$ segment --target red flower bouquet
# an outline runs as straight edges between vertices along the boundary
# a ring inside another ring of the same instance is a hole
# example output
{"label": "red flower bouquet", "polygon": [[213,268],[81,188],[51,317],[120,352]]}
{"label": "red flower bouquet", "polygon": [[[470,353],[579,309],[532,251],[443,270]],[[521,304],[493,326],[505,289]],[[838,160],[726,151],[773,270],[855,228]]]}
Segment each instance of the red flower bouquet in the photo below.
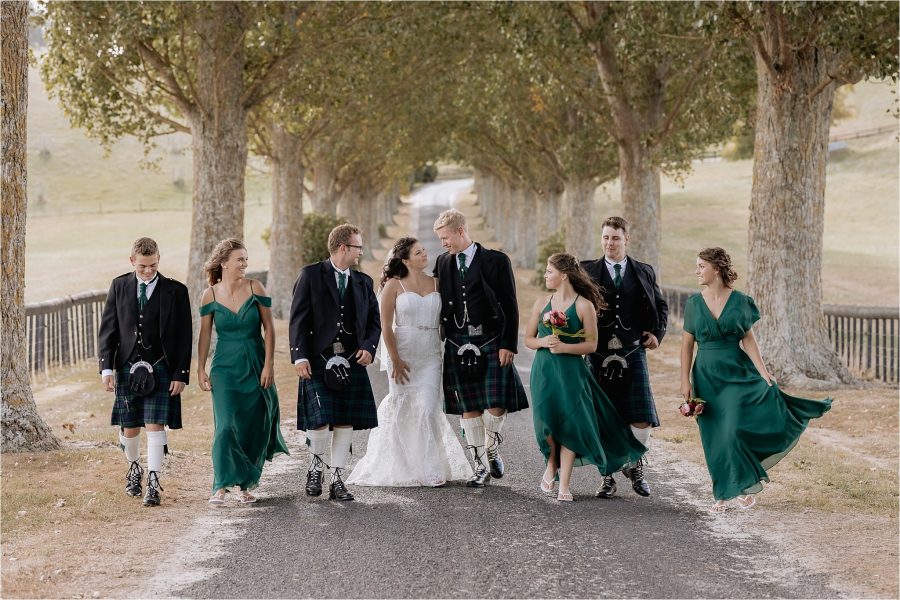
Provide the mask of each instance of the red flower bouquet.
{"label": "red flower bouquet", "polygon": [[696,416],[700,415],[704,412],[706,401],[700,398],[694,398],[685,401],[679,405],[678,409],[681,414],[686,417]]}

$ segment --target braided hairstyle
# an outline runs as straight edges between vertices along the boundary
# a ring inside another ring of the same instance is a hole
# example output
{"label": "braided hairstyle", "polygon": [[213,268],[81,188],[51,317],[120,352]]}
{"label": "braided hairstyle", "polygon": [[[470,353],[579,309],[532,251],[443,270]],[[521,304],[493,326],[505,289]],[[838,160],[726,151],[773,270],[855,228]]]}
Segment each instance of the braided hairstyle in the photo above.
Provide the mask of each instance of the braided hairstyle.
{"label": "braided hairstyle", "polygon": [[702,250],[698,253],[698,257],[704,261],[714,266],[723,283],[726,287],[731,288],[734,281],[738,279],[738,274],[733,269],[733,264],[730,256],[722,247],[710,247]]}
{"label": "braided hairstyle", "polygon": [[394,245],[388,256],[383,268],[383,272],[379,288],[383,288],[386,282],[392,278],[402,278],[407,276],[409,272],[407,267],[402,261],[410,258],[410,254],[413,247],[418,241],[416,237],[407,236],[399,239]]}
{"label": "braided hairstyle", "polygon": [[581,265],[576,256],[566,253],[557,253],[549,256],[548,263],[560,272],[568,276],[570,282],[576,293],[590,301],[598,313],[608,308],[599,287]]}

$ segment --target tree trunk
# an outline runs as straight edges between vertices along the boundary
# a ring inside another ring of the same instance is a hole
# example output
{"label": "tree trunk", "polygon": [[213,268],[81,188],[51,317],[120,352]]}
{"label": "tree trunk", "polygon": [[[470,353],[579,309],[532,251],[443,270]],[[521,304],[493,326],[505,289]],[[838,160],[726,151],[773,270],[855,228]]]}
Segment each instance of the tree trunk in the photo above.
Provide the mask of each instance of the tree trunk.
{"label": "tree trunk", "polygon": [[593,221],[594,193],[597,186],[590,180],[571,180],[566,186],[563,216],[561,226],[565,228],[565,243],[566,251],[574,255],[580,260],[586,260],[594,258],[594,226]]}
{"label": "tree trunk", "polygon": [[538,241],[541,242],[558,231],[559,227],[559,216],[561,197],[561,193],[550,188],[538,197],[538,204],[536,213],[538,216]]}
{"label": "tree trunk", "polygon": [[321,214],[327,214],[333,216],[338,215],[337,211],[339,196],[335,188],[334,170],[325,164],[318,164],[314,167],[313,178],[313,189],[312,200],[313,212]]}
{"label": "tree trunk", "polygon": [[820,49],[810,48],[793,53],[794,63],[775,78],[757,54],[758,88],[754,167],[750,211],[748,252],[749,290],[763,315],[756,332],[763,355],[772,373],[785,383],[807,387],[851,381],[851,377],[830,344],[822,309],[822,286],[821,282],[827,150],[834,91],[831,84],[810,100],[806,97],[827,74],[829,64]]}
{"label": "tree trunk", "polygon": [[189,115],[192,137],[193,169],[192,224],[187,283],[194,306],[198,306],[203,290],[208,285],[202,267],[215,245],[226,237],[243,237],[244,207],[244,184],[247,155],[246,110],[243,103],[244,85],[243,15],[239,2],[213,2],[200,12],[195,25],[204,46],[198,53],[197,107]]}
{"label": "tree trunk", "polygon": [[529,189],[522,189],[519,195],[519,206],[516,212],[516,219],[517,225],[516,229],[517,245],[518,250],[517,255],[516,266],[531,269],[535,267],[537,263],[538,225],[538,207],[539,199],[536,191]]}
{"label": "tree trunk", "polygon": [[3,1],[0,7],[0,55],[2,74],[0,81],[0,95],[2,99],[2,143],[2,254],[0,273],[2,280],[2,301],[0,307],[0,384],[2,399],[2,453],[50,450],[59,448],[59,442],[49,427],[38,414],[31,388],[27,360],[26,320],[24,307],[27,198],[26,190],[27,178],[28,33],[27,24],[29,4],[24,1]]}
{"label": "tree trunk", "polygon": [[273,300],[272,311],[275,318],[288,318],[294,283],[303,265],[303,242],[302,237],[303,215],[303,186],[305,170],[301,157],[302,145],[300,139],[276,124],[272,129],[272,139],[274,152],[272,221],[270,232],[270,255],[267,290]]}
{"label": "tree trunk", "polygon": [[624,217],[629,223],[629,243],[628,254],[640,261],[651,264],[660,277],[659,247],[660,243],[660,170],[651,162],[650,151],[637,141],[619,149],[621,193]]}

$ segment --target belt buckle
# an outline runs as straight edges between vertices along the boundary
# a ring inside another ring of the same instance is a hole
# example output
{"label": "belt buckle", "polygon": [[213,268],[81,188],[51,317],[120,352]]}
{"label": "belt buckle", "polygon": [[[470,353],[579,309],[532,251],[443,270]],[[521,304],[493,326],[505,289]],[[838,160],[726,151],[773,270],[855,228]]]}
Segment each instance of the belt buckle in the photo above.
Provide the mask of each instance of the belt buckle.
{"label": "belt buckle", "polygon": [[468,336],[483,336],[483,325],[476,326],[468,325]]}
{"label": "belt buckle", "polygon": [[336,342],[332,345],[333,353],[335,355],[343,353],[345,350],[343,344],[340,342]]}

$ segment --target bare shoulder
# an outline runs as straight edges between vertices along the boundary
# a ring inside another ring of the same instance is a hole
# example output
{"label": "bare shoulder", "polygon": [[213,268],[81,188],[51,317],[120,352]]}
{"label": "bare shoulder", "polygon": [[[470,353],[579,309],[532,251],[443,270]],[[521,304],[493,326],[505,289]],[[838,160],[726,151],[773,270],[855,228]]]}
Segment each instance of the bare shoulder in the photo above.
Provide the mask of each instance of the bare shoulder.
{"label": "bare shoulder", "polygon": [[253,294],[264,296],[268,296],[265,286],[259,280],[253,279],[249,279],[250,287]]}
{"label": "bare shoulder", "polygon": [[209,287],[204,290],[201,299],[201,305],[206,305],[214,300],[213,287]]}
{"label": "bare shoulder", "polygon": [[595,307],[591,301],[583,296],[579,296],[576,301],[576,311],[580,314],[596,313]]}
{"label": "bare shoulder", "polygon": [[544,296],[538,297],[535,301],[533,305],[533,311],[536,312],[540,311],[542,309],[549,303],[552,296],[550,295],[546,295]]}

